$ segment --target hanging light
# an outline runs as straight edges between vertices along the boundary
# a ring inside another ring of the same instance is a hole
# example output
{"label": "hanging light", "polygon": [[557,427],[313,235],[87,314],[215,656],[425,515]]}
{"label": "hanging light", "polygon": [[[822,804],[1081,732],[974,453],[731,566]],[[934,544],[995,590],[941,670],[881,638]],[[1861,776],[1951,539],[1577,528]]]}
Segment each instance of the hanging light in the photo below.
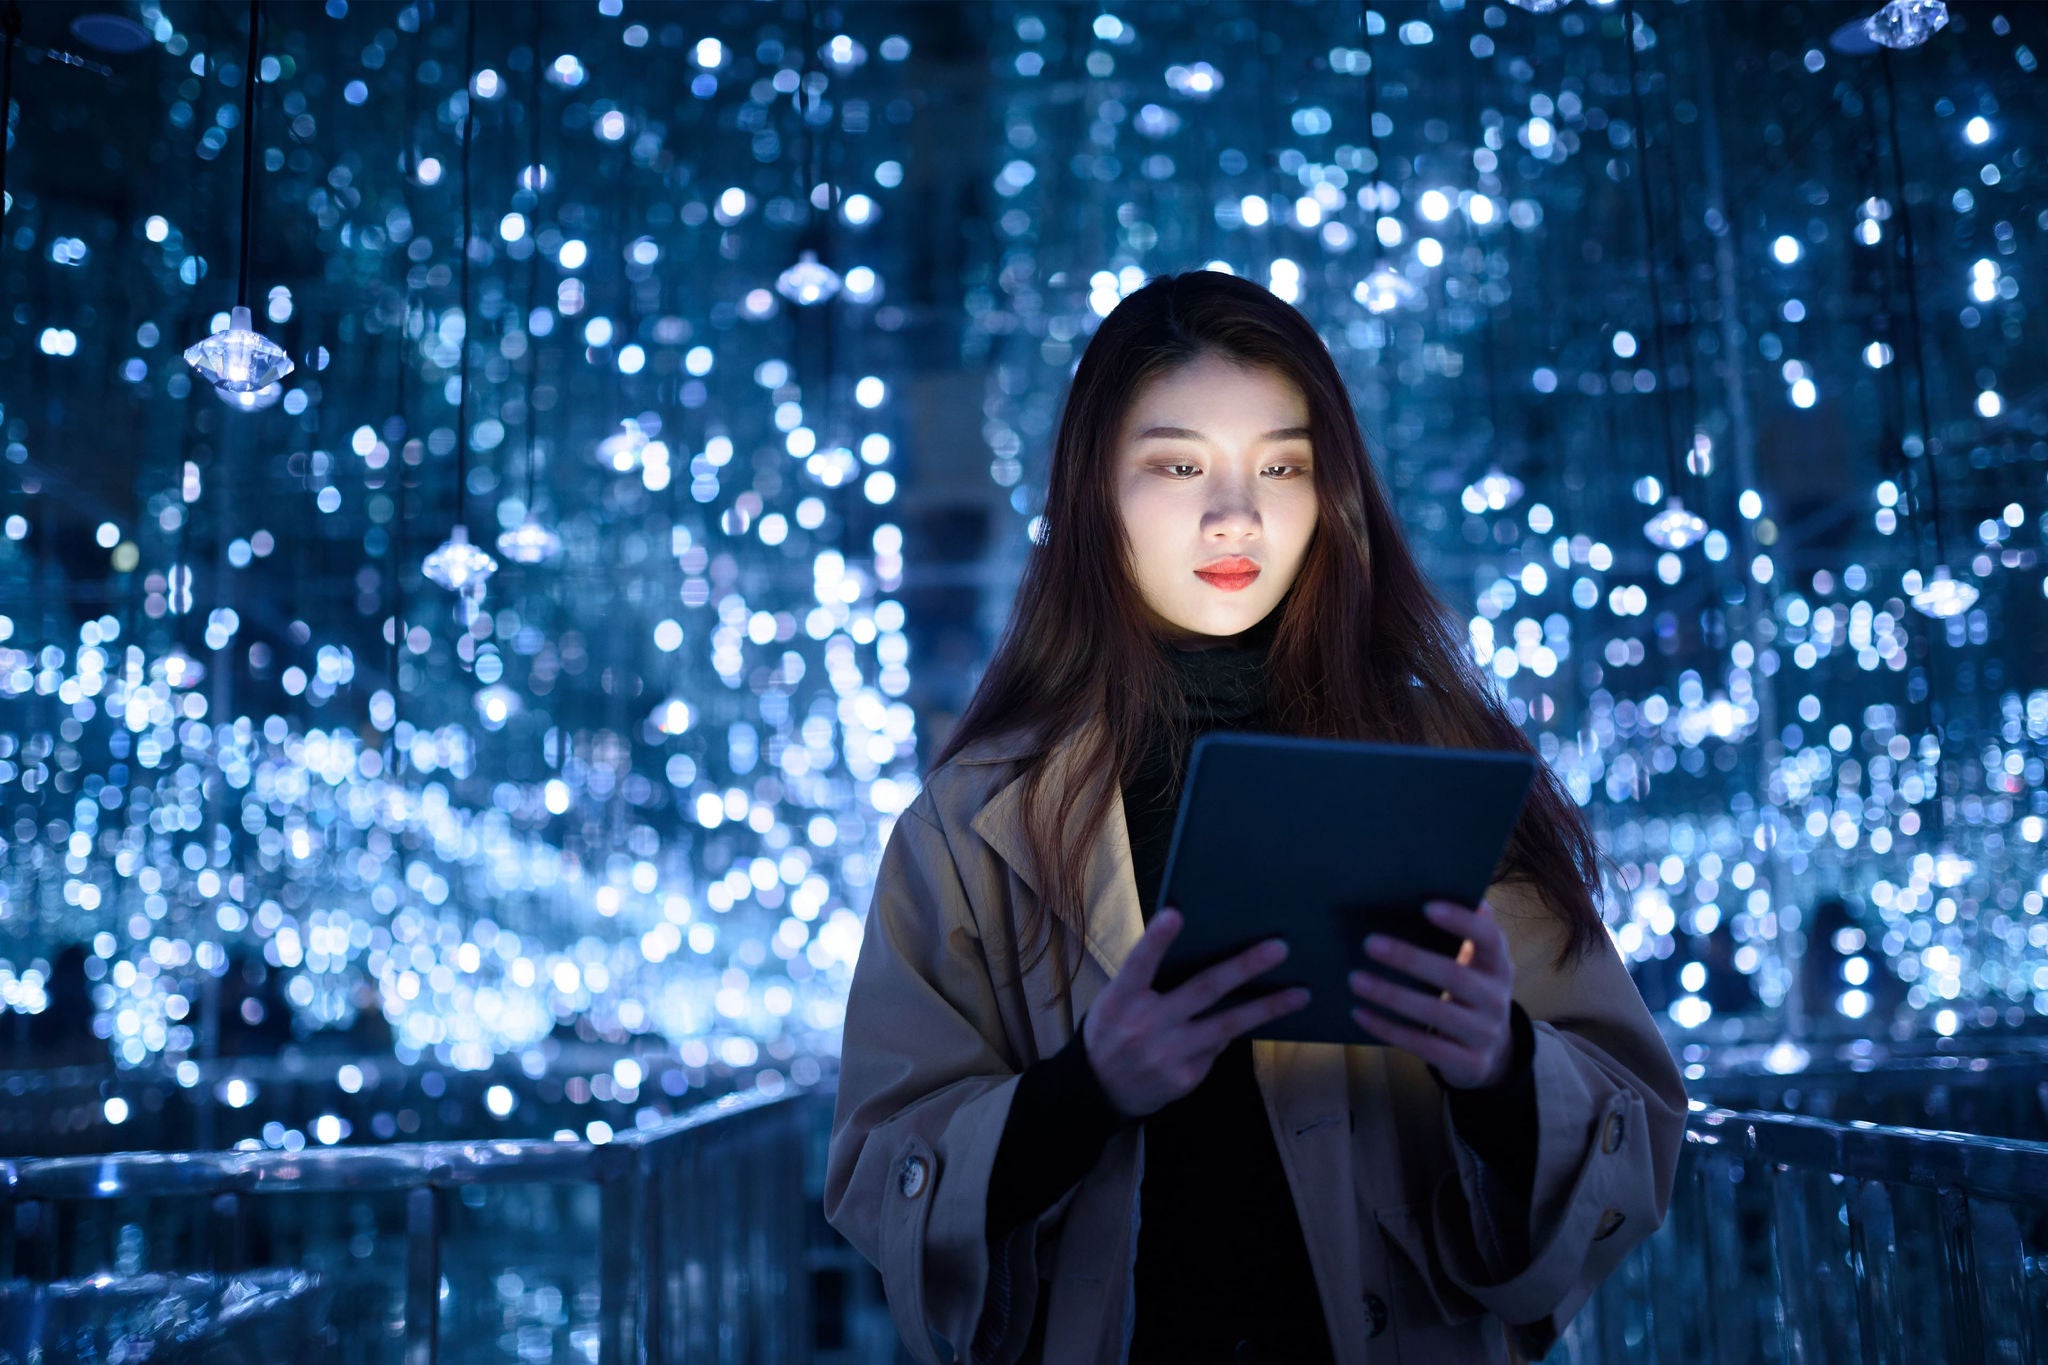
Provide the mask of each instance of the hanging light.
{"label": "hanging light", "polygon": [[601,440],[596,447],[597,458],[608,468],[618,473],[629,473],[639,468],[652,442],[639,421],[634,418],[624,418],[620,424],[620,430]]}
{"label": "hanging light", "polygon": [[1483,510],[1502,511],[1518,502],[1524,491],[1524,486],[1520,480],[1502,470],[1497,463],[1489,467],[1488,471],[1466,487],[1462,500],[1467,510],[1476,513]]}
{"label": "hanging light", "polygon": [[780,294],[801,306],[811,306],[828,300],[839,292],[842,286],[841,277],[828,266],[821,263],[815,250],[804,249],[798,262],[781,273],[777,278],[776,289]]}
{"label": "hanging light", "polygon": [[654,727],[664,735],[678,736],[686,732],[693,719],[692,707],[681,696],[672,696],[655,709],[650,719]]}
{"label": "hanging light", "polygon": [[523,699],[518,691],[501,682],[490,685],[478,691],[474,699],[474,705],[480,720],[487,729],[499,729],[511,718],[523,710]]}
{"label": "hanging light", "polygon": [[[219,389],[229,394],[254,394],[293,372],[294,366],[282,347],[254,330],[249,306],[257,104],[256,95],[260,72],[259,43],[260,0],[251,0],[248,28],[248,52],[244,75],[242,212],[237,301],[227,327],[186,348],[183,358]],[[268,403],[240,404],[250,410]]]}
{"label": "hanging light", "polygon": [[[1353,298],[1374,315],[1384,315],[1397,309],[1418,305],[1423,292],[1399,271],[1381,259],[1382,242],[1379,231],[1382,211],[1379,184],[1369,181],[1365,193],[1370,195],[1371,216],[1363,235],[1370,248],[1372,265],[1353,288]],[[1367,65],[1364,89],[1364,126],[1376,176],[1380,165],[1375,109],[1377,92],[1378,62]],[[1369,26],[1366,21],[1366,8],[1361,4],[1359,38],[1361,49],[1368,45]]]}
{"label": "hanging light", "polygon": [[204,664],[195,659],[180,646],[174,645],[151,665],[150,674],[153,679],[174,688],[191,687],[203,679],[207,671]]}
{"label": "hanging light", "polygon": [[1936,566],[1928,580],[1911,592],[1910,599],[1915,609],[1930,617],[1944,620],[1966,612],[1978,599],[1979,591],[1973,584],[1952,578],[1946,563]]}
{"label": "hanging light", "polygon": [[427,555],[423,563],[423,572],[428,579],[451,591],[465,592],[480,587],[497,568],[496,561],[480,547],[470,543],[466,526],[458,522],[453,528],[447,541]]}
{"label": "hanging light", "polygon": [[1708,526],[1705,520],[1697,514],[1685,509],[1681,498],[1674,494],[1667,501],[1666,505],[1644,524],[1644,533],[1650,542],[1661,549],[1677,551],[1698,543],[1708,534]]}
{"label": "hanging light", "polygon": [[1863,22],[1863,31],[1870,40],[1885,47],[1902,49],[1920,46],[1947,24],[1949,16],[1946,0],[1891,0]]}
{"label": "hanging light", "polygon": [[[421,568],[426,578],[462,596],[457,608],[458,618],[466,627],[475,621],[488,579],[497,570],[497,562],[479,546],[471,544],[461,510],[467,486],[467,459],[470,443],[467,412],[469,389],[470,317],[469,261],[472,239],[473,178],[469,169],[475,132],[474,101],[465,93],[462,145],[462,228],[459,246],[459,292],[464,321],[458,376],[456,518],[449,539],[427,556]],[[476,0],[470,0],[467,23],[465,81],[473,84],[475,77]]]}
{"label": "hanging light", "polygon": [[561,553],[561,540],[557,534],[537,520],[529,510],[521,525],[501,533],[497,539],[497,548],[507,559],[524,564],[536,564],[551,560]]}
{"label": "hanging light", "polygon": [[226,396],[256,393],[272,385],[296,368],[281,346],[253,329],[250,308],[238,304],[233,308],[228,326],[185,349],[184,358]]}
{"label": "hanging light", "polygon": [[[799,260],[779,274],[775,283],[777,292],[803,308],[827,302],[843,288],[842,276],[824,261],[830,254],[831,188],[824,182],[823,165],[813,121],[821,95],[810,79],[817,48],[813,41],[813,7],[806,3],[804,15],[804,63],[798,77],[798,126],[803,139],[798,160],[799,192],[810,208],[823,210],[823,214],[813,214],[798,239]],[[826,195],[823,204],[817,202],[821,190]]]}
{"label": "hanging light", "polygon": [[1564,7],[1571,0],[1508,0],[1511,4],[1528,12],[1542,14],[1553,13]]}
{"label": "hanging light", "polygon": [[[526,516],[520,525],[502,532],[496,540],[500,553],[513,562],[531,565],[551,561],[561,553],[561,537],[534,516],[539,453],[535,431],[534,381],[538,365],[538,344],[529,337],[525,359]],[[532,195],[531,215],[537,223],[540,195],[549,188],[552,180],[543,162],[540,134],[544,120],[541,116],[542,76],[538,62],[534,64],[529,123],[531,137],[529,163],[520,176],[521,187]],[[526,309],[530,316],[538,297],[538,268],[540,253],[536,250],[527,256]],[[535,0],[530,50],[540,53],[545,6]]]}
{"label": "hanging light", "polygon": [[1386,314],[1397,308],[1411,306],[1421,297],[1421,291],[1398,271],[1382,262],[1354,287],[1354,298],[1374,314]]}

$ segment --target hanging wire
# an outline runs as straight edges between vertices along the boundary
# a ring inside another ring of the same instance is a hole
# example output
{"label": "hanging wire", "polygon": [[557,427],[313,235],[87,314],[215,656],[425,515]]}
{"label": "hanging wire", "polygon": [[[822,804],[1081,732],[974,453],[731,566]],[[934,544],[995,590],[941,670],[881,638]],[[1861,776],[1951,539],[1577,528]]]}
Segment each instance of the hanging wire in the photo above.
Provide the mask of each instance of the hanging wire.
{"label": "hanging wire", "polygon": [[1369,0],[1359,0],[1359,42],[1367,67],[1364,86],[1364,103],[1367,146],[1373,163],[1366,186],[1371,205],[1368,234],[1370,257],[1366,272],[1367,278],[1381,262],[1382,246],[1379,231],[1381,212],[1380,183],[1382,179],[1378,137],[1376,126],[1377,67],[1369,48]]}
{"label": "hanging wire", "polygon": [[467,421],[471,346],[470,263],[472,239],[473,193],[471,155],[475,129],[474,88],[476,72],[476,0],[469,0],[465,52],[464,120],[461,142],[462,218],[459,252],[459,287],[463,326],[458,387],[456,525],[463,527],[470,437]]}
{"label": "hanging wire", "polygon": [[807,206],[813,207],[811,200],[818,182],[817,143],[810,116],[817,102],[817,96],[811,87],[812,64],[816,45],[814,0],[805,0],[802,45],[796,106],[798,111],[800,132],[803,140],[802,163],[804,180],[801,197]]}
{"label": "hanging wire", "polygon": [[1676,496],[1683,471],[1673,434],[1673,413],[1663,337],[1664,317],[1662,306],[1654,206],[1649,183],[1648,160],[1644,150],[1645,127],[1636,53],[1636,15],[1633,0],[1623,0],[1623,37],[1633,122],[1631,136],[1644,222],[1651,319],[1649,339],[1660,402],[1659,407],[1667,475],[1667,496]]}
{"label": "hanging wire", "polygon": [[[248,50],[242,123],[243,137],[243,171],[239,275],[237,304],[245,308],[250,305],[250,282],[253,238],[257,89],[260,69],[259,56],[260,0],[250,0],[248,27]],[[12,44],[10,37],[9,54],[11,60]]]}
{"label": "hanging wire", "polygon": [[[12,75],[14,55],[23,25],[22,14],[18,0],[7,0],[4,11],[0,11],[0,39],[4,39],[4,56],[0,56],[0,217],[4,217],[7,159],[12,110]],[[5,233],[0,231],[0,246],[4,246]]]}
{"label": "hanging wire", "polygon": [[1889,48],[1880,48],[1880,66],[1885,86],[1890,153],[1897,190],[1908,319],[1908,343],[1913,360],[1914,384],[1928,496],[1928,519],[1932,524],[1937,566],[1947,564],[1944,524],[1941,511],[1938,466],[1930,424],[1924,351],[1922,346],[1915,261],[1917,254],[1907,196],[1897,117],[1897,99],[1893,81]]}
{"label": "hanging wire", "polygon": [[537,420],[533,405],[536,373],[538,366],[538,345],[531,332],[531,321],[538,295],[538,268],[541,254],[537,245],[538,211],[544,176],[541,166],[541,113],[544,90],[541,54],[542,23],[545,10],[543,0],[533,0],[532,51],[532,105],[529,112],[530,130],[529,173],[534,201],[529,242],[535,245],[528,258],[526,297],[527,364],[525,376],[526,452],[526,489],[525,504],[529,517],[533,514],[537,475]]}

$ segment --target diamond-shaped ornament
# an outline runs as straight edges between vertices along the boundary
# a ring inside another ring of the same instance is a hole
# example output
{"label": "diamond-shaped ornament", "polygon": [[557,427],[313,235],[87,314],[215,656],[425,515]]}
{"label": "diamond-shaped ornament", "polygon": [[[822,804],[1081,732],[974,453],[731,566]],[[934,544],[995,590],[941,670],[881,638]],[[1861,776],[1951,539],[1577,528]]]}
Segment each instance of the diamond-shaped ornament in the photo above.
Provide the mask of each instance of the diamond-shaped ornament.
{"label": "diamond-shaped ornament", "polygon": [[294,370],[294,364],[279,345],[253,329],[249,308],[239,305],[233,308],[228,327],[186,348],[184,358],[218,388],[231,393],[252,393],[264,389]]}
{"label": "diamond-shaped ornament", "polygon": [[424,575],[438,585],[453,591],[468,591],[473,584],[477,592],[498,566],[496,561],[480,547],[470,543],[466,527],[458,523],[451,531],[450,539],[427,556],[422,565]]}

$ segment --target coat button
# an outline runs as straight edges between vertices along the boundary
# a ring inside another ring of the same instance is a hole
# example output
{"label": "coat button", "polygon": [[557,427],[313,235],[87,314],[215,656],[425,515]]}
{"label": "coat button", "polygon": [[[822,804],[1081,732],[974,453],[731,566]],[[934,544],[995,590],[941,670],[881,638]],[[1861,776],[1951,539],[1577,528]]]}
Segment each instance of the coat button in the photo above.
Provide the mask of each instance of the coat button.
{"label": "coat button", "polygon": [[1620,1210],[1610,1207],[1604,1211],[1593,1234],[1593,1241],[1602,1240],[1610,1236],[1621,1227],[1625,1220],[1625,1216]]}
{"label": "coat button", "polygon": [[1625,1125],[1622,1114],[1617,1112],[1609,1115],[1603,1127],[1601,1143],[1602,1150],[1607,1153],[1614,1153],[1622,1143]]}
{"label": "coat button", "polygon": [[915,1197],[920,1194],[926,1183],[927,1163],[923,1158],[912,1155],[904,1160],[899,1171],[899,1188],[906,1197]]}
{"label": "coat button", "polygon": [[1377,1295],[1369,1292],[1364,1295],[1363,1304],[1367,1319],[1367,1335],[1368,1339],[1378,1336],[1385,1330],[1388,1320],[1387,1304]]}

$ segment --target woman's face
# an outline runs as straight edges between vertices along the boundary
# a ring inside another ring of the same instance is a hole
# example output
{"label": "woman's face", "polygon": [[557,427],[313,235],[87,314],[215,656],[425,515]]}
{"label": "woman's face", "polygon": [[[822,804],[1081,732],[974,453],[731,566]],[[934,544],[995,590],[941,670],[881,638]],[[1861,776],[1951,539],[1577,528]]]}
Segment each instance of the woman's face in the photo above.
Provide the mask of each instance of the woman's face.
{"label": "woman's face", "polygon": [[1122,521],[1132,549],[1134,575],[1154,625],[1185,648],[1217,643],[1259,623],[1280,601],[1298,573],[1318,517],[1306,401],[1293,383],[1274,371],[1245,367],[1208,352],[1156,378],[1140,392],[1120,431],[1114,475]]}

